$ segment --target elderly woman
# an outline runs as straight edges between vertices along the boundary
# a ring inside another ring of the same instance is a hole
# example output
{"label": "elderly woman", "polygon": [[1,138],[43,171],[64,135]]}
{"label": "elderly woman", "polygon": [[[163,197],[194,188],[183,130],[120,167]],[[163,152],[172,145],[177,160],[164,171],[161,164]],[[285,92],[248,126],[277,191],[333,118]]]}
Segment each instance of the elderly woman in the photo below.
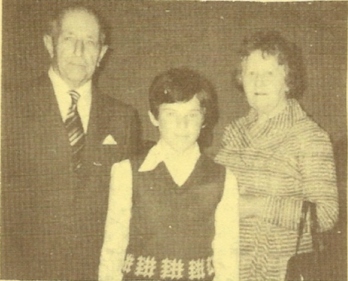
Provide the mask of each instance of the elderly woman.
{"label": "elderly woman", "polygon": [[[316,203],[320,231],[326,231],[333,227],[338,215],[338,204],[335,171],[332,149],[328,134],[312,121],[302,109],[296,99],[303,89],[303,76],[299,54],[296,46],[286,40],[276,32],[264,32],[256,34],[249,39],[245,40],[241,52],[241,64],[238,71],[237,80],[244,92],[251,109],[246,116],[230,123],[226,128],[223,136],[221,148],[216,157],[216,162],[225,165],[236,175],[240,193],[240,280],[250,281],[255,280],[284,280],[287,262],[295,252],[298,223],[300,218],[303,201],[307,200]],[[311,251],[311,236],[307,229],[301,241],[300,252]]]}

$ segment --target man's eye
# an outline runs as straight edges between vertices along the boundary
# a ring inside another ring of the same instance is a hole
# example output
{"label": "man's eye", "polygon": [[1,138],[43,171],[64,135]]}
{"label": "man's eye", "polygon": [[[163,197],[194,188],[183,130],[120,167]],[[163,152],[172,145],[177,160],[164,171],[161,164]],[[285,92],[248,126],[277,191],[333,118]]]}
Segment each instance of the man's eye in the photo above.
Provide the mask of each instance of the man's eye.
{"label": "man's eye", "polygon": [[92,40],[89,40],[85,43],[89,46],[93,46],[93,47],[97,45],[97,42],[96,42]]}

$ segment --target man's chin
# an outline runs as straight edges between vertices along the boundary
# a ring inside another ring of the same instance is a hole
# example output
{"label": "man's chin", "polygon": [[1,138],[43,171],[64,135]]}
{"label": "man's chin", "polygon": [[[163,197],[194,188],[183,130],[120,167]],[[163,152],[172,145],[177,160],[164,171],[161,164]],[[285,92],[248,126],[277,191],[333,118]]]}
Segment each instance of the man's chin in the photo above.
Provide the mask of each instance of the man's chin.
{"label": "man's chin", "polygon": [[76,72],[73,71],[68,74],[64,80],[68,82],[70,86],[71,85],[74,85],[74,87],[79,87],[86,83],[89,79],[87,79],[87,77],[86,73]]}

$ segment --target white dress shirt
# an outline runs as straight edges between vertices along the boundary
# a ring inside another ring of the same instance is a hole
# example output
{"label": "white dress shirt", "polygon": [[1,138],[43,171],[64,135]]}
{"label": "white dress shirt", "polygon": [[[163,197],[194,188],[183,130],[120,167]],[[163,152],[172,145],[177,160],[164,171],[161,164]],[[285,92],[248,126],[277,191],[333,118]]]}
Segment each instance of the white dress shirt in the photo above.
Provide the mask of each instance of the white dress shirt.
{"label": "white dress shirt", "polygon": [[139,172],[144,172],[154,170],[160,162],[164,162],[175,183],[179,186],[182,186],[186,181],[192,172],[194,168],[196,163],[200,156],[200,152],[198,144],[196,143],[190,148],[183,153],[179,153],[171,148],[164,140],[160,140],[155,146],[151,148],[146,158],[139,169]]}
{"label": "white dress shirt", "polygon": [[52,67],[51,67],[48,72],[49,77],[52,83],[54,91],[63,122],[66,120],[69,109],[71,105],[71,96],[69,95],[69,91],[74,90],[79,93],[80,97],[77,104],[77,109],[79,113],[85,134],[87,131],[90,114],[91,103],[92,99],[92,83],[93,82],[89,81],[80,87],[76,89],[71,89],[61,77],[54,71]]}
{"label": "white dress shirt", "polygon": [[[129,240],[129,228],[131,216],[132,202],[132,169],[129,160],[125,160],[112,166],[111,176],[109,201],[104,240],[100,261],[99,270],[99,281],[121,281],[123,277],[122,270],[127,247]],[[213,259],[215,271],[215,276],[214,281],[239,281],[239,226],[238,195],[237,182],[235,176],[227,169],[226,174],[223,196],[217,207],[215,214],[215,236],[212,245],[214,254]],[[187,156],[181,155],[176,155],[160,140],[149,152],[139,169],[139,172],[151,171],[163,160],[174,180],[179,186],[183,184],[192,172],[197,161],[200,155],[198,145],[193,147],[188,153],[190,159],[185,159],[186,162],[173,163],[176,161],[181,161]],[[185,173],[178,176],[179,170],[177,165],[184,166],[184,169],[191,170],[189,174]],[[187,163],[187,166],[181,163]]]}

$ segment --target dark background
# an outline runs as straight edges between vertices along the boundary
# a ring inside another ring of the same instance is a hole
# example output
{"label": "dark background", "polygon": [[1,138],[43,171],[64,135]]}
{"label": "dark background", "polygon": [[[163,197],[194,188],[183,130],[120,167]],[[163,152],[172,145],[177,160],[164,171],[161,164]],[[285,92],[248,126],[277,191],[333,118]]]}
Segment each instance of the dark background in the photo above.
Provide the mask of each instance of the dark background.
{"label": "dark background", "polygon": [[[300,101],[307,113],[330,134],[334,148],[338,174],[338,185],[340,197],[340,219],[337,229],[346,232],[346,142],[347,138],[346,107],[347,57],[347,2],[310,2],[266,3],[244,2],[141,1],[86,0],[81,2],[95,7],[103,15],[108,26],[110,47],[99,76],[99,86],[113,89],[114,96],[133,105],[139,112],[143,129],[143,138],[147,140],[157,140],[157,134],[147,118],[147,90],[154,76],[160,72],[176,66],[187,66],[197,70],[210,79],[217,89],[219,98],[220,120],[215,130],[211,152],[215,153],[224,128],[230,120],[246,114],[248,106],[244,97],[233,85],[233,70],[238,60],[237,51],[244,36],[259,30],[270,29],[278,30],[286,37],[301,47],[307,74],[307,89]],[[68,0],[3,0],[2,51],[2,98],[6,100],[6,89],[14,87],[20,92],[24,81],[33,79],[48,69],[49,57],[44,47],[42,37],[49,15],[62,5],[78,1]],[[346,242],[343,238],[342,247],[346,247]]]}

